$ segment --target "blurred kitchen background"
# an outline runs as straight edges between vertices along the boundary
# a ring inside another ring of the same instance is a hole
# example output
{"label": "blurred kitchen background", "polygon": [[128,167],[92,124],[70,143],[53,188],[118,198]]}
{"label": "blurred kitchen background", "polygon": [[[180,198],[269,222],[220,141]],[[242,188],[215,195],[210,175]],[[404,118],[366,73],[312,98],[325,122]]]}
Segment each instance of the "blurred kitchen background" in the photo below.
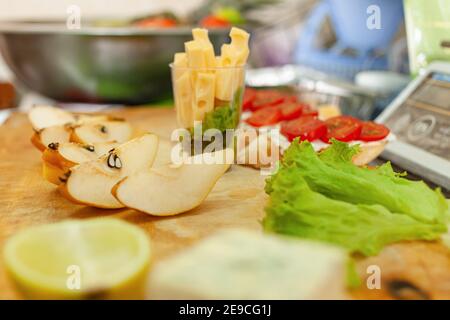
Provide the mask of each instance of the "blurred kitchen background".
{"label": "blurred kitchen background", "polygon": [[[251,86],[294,86],[308,103],[338,105],[344,113],[352,114],[363,119],[372,119],[418,74],[433,60],[450,60],[450,0],[169,0],[162,1],[148,0],[0,0],[0,49],[5,61],[0,61],[0,109],[20,106],[23,110],[34,104],[46,101],[72,105],[82,103],[92,109],[109,105],[172,104],[168,64],[174,52],[183,50],[183,42],[189,39],[192,25],[208,27],[214,44],[224,43],[231,25],[240,25],[251,32],[251,53],[246,83]],[[65,23],[74,11],[66,12],[74,4],[81,10],[81,28],[68,30]]]}

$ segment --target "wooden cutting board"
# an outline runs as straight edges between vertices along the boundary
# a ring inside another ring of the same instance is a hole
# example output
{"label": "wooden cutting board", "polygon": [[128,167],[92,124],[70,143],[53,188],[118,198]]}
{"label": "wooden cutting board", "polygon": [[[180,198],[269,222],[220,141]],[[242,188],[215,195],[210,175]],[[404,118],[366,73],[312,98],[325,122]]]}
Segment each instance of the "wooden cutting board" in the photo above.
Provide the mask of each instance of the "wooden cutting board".
{"label": "wooden cutting board", "polygon": [[[42,179],[40,153],[30,143],[32,129],[25,115],[17,113],[12,115],[0,129],[0,250],[2,250],[5,240],[16,232],[29,226],[50,223],[68,219],[84,219],[102,216],[109,216],[126,220],[135,224],[147,231],[152,239],[155,262],[179,251],[219,229],[237,227],[257,230],[261,230],[260,222],[264,215],[264,204],[267,198],[263,191],[265,178],[256,170],[235,165],[218,182],[204,203],[194,210],[178,216],[157,218],[130,209],[110,210],[98,209],[71,203],[60,196],[54,186]],[[448,249],[439,243],[412,242],[392,245],[388,247],[377,257],[367,258],[357,257],[357,267],[364,285],[353,293],[354,298],[390,298],[394,296],[403,297],[450,298],[450,257]],[[132,108],[113,111],[115,115],[123,117],[141,129],[153,132],[168,139],[175,126],[175,115],[172,109],[162,108]],[[6,274],[0,257],[0,299],[16,299],[20,298]],[[380,267],[382,278],[381,289],[369,290],[365,284],[365,278],[371,274],[366,273],[369,265],[376,265]]]}

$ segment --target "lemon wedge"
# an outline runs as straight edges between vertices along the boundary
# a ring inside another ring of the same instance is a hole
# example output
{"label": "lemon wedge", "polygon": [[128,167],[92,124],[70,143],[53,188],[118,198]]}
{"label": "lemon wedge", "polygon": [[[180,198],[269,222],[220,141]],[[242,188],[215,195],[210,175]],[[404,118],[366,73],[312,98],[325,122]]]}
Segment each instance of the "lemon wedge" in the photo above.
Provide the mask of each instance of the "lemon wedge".
{"label": "lemon wedge", "polygon": [[143,230],[131,224],[117,219],[104,218],[87,220],[73,220],[29,228],[16,234],[7,241],[4,250],[4,255],[6,268],[25,298],[38,299],[135,299],[144,297],[145,282],[149,264],[151,251],[148,237]]}

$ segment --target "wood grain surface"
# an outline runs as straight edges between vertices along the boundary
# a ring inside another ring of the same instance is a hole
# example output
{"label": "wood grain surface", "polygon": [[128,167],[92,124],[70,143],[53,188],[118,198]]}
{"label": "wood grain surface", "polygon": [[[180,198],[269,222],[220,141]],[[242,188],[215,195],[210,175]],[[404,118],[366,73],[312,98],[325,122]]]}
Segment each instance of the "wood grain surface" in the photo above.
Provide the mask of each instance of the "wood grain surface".
{"label": "wood grain surface", "polygon": [[[256,170],[235,165],[218,182],[206,200],[197,208],[179,216],[167,217],[153,217],[130,209],[112,210],[97,209],[71,203],[60,196],[55,187],[42,178],[40,153],[30,143],[32,129],[25,114],[13,114],[0,129],[0,251],[9,236],[29,226],[50,223],[68,219],[84,219],[102,216],[109,216],[123,219],[139,226],[148,232],[152,240],[155,262],[171,255],[219,229],[236,227],[261,230],[260,222],[264,214],[264,204],[267,198],[263,190],[265,177]],[[450,298],[450,257],[448,249],[439,243],[411,242],[396,244],[388,247],[377,257],[367,258],[357,257],[357,265],[363,284],[360,289],[353,292],[354,298],[446,298]],[[113,111],[115,115],[124,117],[140,129],[150,131],[168,139],[175,126],[175,116],[172,109],[163,108],[130,108]],[[0,299],[19,299],[20,295],[16,292],[5,271],[0,256]],[[376,265],[380,267],[382,278],[382,288],[369,290],[365,284],[365,278],[370,275],[366,272],[369,265]]]}

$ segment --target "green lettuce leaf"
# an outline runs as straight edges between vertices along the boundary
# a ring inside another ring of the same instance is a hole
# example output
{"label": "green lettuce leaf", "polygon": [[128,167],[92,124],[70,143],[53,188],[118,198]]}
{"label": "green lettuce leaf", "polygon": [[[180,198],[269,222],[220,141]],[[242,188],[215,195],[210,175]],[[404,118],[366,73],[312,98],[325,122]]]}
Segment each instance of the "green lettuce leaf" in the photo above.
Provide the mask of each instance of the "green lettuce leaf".
{"label": "green lettuce leaf", "polygon": [[[328,242],[346,247],[353,252],[357,252],[367,255],[376,255],[384,245],[397,241],[419,239],[430,240],[437,239],[446,229],[445,224],[438,223],[434,224],[424,223],[402,213],[392,213],[383,206],[376,204],[355,204],[333,199],[312,190],[304,177],[304,168],[293,166],[289,167],[281,167],[277,173],[270,178],[268,190],[270,194],[270,198],[263,224],[266,231],[279,233]],[[316,174],[326,173],[325,168],[306,176],[310,179]]]}
{"label": "green lettuce leaf", "polygon": [[[350,146],[344,142],[333,141],[331,146],[319,154],[314,151],[312,145],[308,142],[300,142],[295,139],[285,153],[282,162],[282,167],[299,167],[298,176],[304,178],[312,190],[320,193],[330,198],[356,204],[379,204],[394,212],[407,215],[420,221],[428,223],[442,223],[448,220],[446,201],[439,189],[432,190],[423,181],[413,181],[403,178],[401,174],[395,173],[389,162],[375,169],[371,169],[355,166],[350,159],[358,152],[358,146]],[[270,191],[270,185],[266,190]]]}

